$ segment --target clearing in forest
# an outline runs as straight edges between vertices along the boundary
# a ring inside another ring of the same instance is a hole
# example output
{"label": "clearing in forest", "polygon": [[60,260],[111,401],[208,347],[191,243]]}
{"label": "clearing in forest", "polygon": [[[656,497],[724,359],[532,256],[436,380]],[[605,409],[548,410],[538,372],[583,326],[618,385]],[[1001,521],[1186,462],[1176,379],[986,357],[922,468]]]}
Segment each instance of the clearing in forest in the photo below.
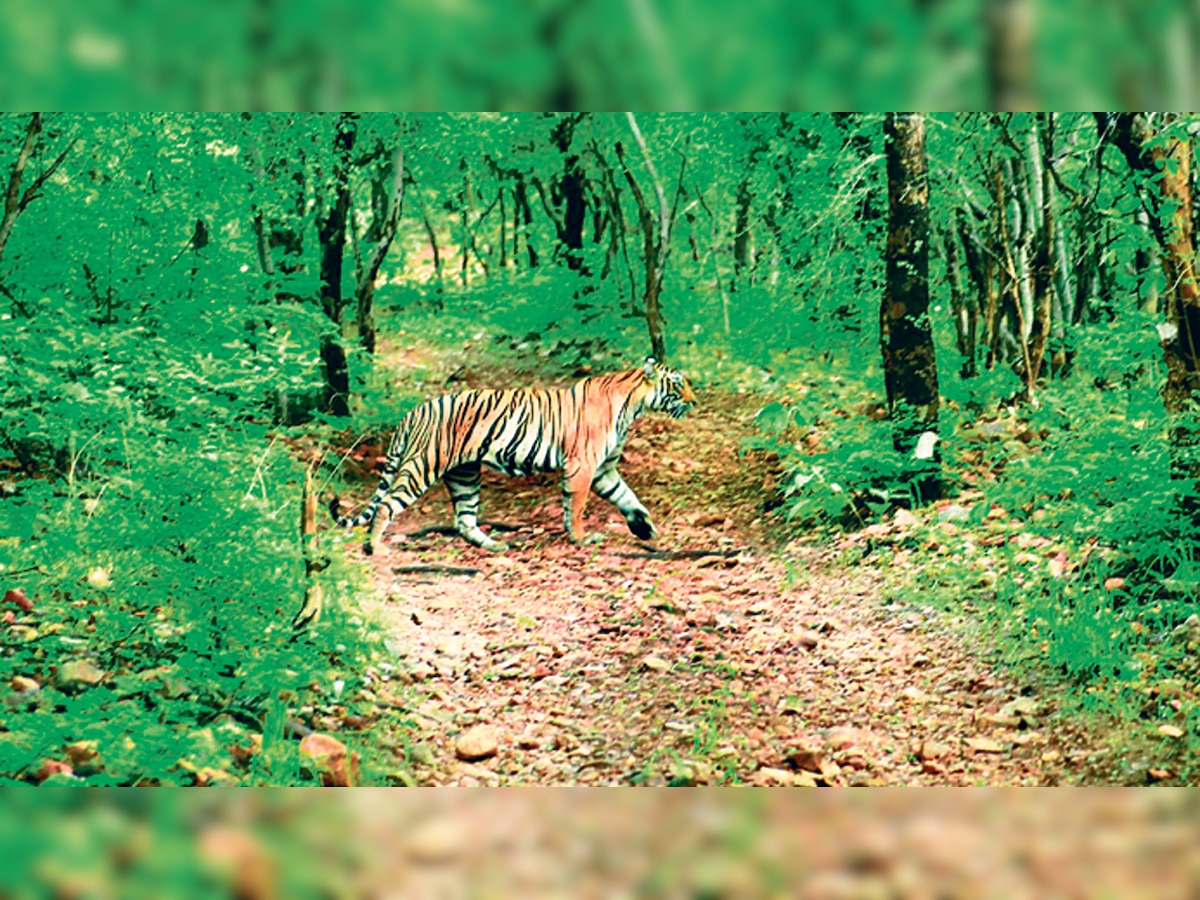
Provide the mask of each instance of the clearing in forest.
{"label": "clearing in forest", "polygon": [[[700,390],[699,403],[682,422],[648,414],[633,427],[621,471],[652,514],[661,536],[652,546],[633,538],[617,510],[592,497],[586,529],[604,535],[599,546],[574,547],[563,532],[557,475],[515,479],[485,472],[480,520],[509,526],[509,552],[493,555],[434,529],[452,519],[448,495],[440,484],[394,521],[380,549],[367,558],[379,594],[365,605],[386,630],[397,673],[380,698],[404,709],[413,727],[380,738],[405,752],[411,781],[421,785],[612,785],[715,784],[796,785],[1012,785],[1060,783],[1071,756],[1046,728],[1051,704],[1022,692],[973,656],[933,609],[887,601],[885,579],[859,545],[845,553],[799,536],[788,541],[764,509],[775,479],[770,459],[741,450],[740,439],[754,432],[755,402],[749,396]],[[467,372],[464,386],[497,386],[519,376]]]}

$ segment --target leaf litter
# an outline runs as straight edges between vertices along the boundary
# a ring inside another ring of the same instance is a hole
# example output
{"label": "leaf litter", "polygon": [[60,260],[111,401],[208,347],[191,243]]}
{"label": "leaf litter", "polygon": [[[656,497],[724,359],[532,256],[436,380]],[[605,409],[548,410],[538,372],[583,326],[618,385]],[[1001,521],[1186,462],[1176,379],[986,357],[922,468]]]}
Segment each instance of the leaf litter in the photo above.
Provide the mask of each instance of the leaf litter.
{"label": "leaf litter", "polygon": [[789,540],[765,510],[764,474],[773,461],[753,451],[743,456],[738,440],[755,429],[743,397],[708,392],[683,423],[647,417],[638,423],[628,443],[621,471],[652,513],[661,537],[652,547],[632,537],[617,511],[592,497],[585,526],[602,537],[599,545],[573,546],[562,532],[558,480],[549,474],[519,480],[485,472],[482,503],[486,519],[516,527],[504,535],[512,550],[495,556],[438,531],[451,515],[444,487],[433,490],[400,517],[369,564],[381,598],[364,604],[390,635],[407,725],[385,724],[381,741],[397,749],[400,781],[422,785],[1027,785],[1064,783],[1071,761],[1087,750],[1061,748],[1045,723],[1054,703],[1027,697],[976,658],[932,610],[882,602],[884,576],[869,558],[848,567],[842,557],[853,536],[830,548],[803,536]]}

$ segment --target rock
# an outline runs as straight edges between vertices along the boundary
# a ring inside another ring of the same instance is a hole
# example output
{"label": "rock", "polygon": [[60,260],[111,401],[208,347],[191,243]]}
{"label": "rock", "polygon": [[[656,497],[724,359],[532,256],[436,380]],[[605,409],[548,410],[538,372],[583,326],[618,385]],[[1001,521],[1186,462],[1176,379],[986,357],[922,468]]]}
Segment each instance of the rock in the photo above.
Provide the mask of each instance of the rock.
{"label": "rock", "polygon": [[58,760],[50,759],[45,759],[37,771],[34,777],[39,784],[56,775],[69,776],[73,776],[73,767],[67,763]]}
{"label": "rock", "polygon": [[258,837],[242,829],[221,825],[208,827],[199,837],[198,848],[201,857],[224,872],[232,881],[230,895],[249,900],[264,900],[278,895],[278,881],[277,864],[274,857],[264,849]]}
{"label": "rock", "polygon": [[893,522],[895,526],[902,528],[910,528],[918,523],[918,517],[907,509],[898,508],[893,516]]}
{"label": "rock", "polygon": [[455,743],[455,753],[458,758],[465,761],[476,761],[495,756],[499,748],[499,731],[495,726],[487,725],[477,725],[460,735]]}
{"label": "rock", "polygon": [[670,664],[665,660],[657,656],[652,655],[648,655],[641,660],[641,665],[643,669],[660,672],[667,672],[670,668]]}
{"label": "rock", "polygon": [[407,837],[405,844],[409,859],[415,863],[423,865],[441,865],[452,861],[461,855],[465,846],[466,833],[459,823],[449,817],[440,817],[421,823]]}
{"label": "rock", "polygon": [[1185,643],[1200,643],[1200,615],[1192,614],[1172,631],[1172,637],[1176,642]]}
{"label": "rock", "polygon": [[927,761],[940,758],[948,755],[950,749],[946,746],[932,741],[921,741],[916,755],[922,760]]}
{"label": "rock", "polygon": [[925,703],[930,698],[924,691],[914,686],[908,686],[901,690],[901,696],[914,703]]}
{"label": "rock", "polygon": [[435,755],[433,750],[428,743],[417,743],[408,748],[407,754],[409,761],[415,765],[430,767],[434,766],[435,762]]}
{"label": "rock", "polygon": [[1158,733],[1171,738],[1182,738],[1185,732],[1180,728],[1174,725],[1168,724],[1162,724],[1157,729]]}
{"label": "rock", "polygon": [[931,775],[945,775],[946,771],[945,766],[934,760],[924,760],[921,765],[921,773]]}
{"label": "rock", "polygon": [[3,601],[6,604],[11,604],[16,606],[24,612],[28,613],[32,611],[34,607],[33,603],[27,597],[24,591],[19,588],[6,590]]}
{"label": "rock", "polygon": [[1000,742],[987,738],[969,738],[964,742],[967,748],[977,753],[999,754],[1004,752],[1005,748]]}
{"label": "rock", "polygon": [[969,509],[957,504],[952,504],[939,510],[938,515],[938,519],[939,523],[948,523],[967,521],[970,515]]}
{"label": "rock", "polygon": [[70,661],[57,668],[54,679],[56,687],[66,693],[76,692],[98,684],[106,678],[107,673],[95,666],[91,661],[84,659]]}
{"label": "rock", "polygon": [[826,732],[825,737],[830,746],[836,749],[846,749],[860,743],[862,735],[859,729],[847,726],[835,726]]}
{"label": "rock", "polygon": [[1007,728],[1016,728],[1020,726],[1022,719],[1020,716],[1010,715],[1002,713],[996,713],[988,714],[980,714],[978,718],[980,722],[996,727]]}
{"label": "rock", "polygon": [[794,747],[787,751],[786,759],[790,765],[799,770],[817,773],[822,772],[823,757],[819,750],[805,747]]}
{"label": "rock", "polygon": [[816,648],[820,642],[821,636],[818,632],[805,629],[796,630],[792,635],[792,639],[796,645],[807,651],[810,651]]}
{"label": "rock", "polygon": [[320,776],[323,785],[329,787],[347,787],[354,786],[358,779],[358,754],[349,754],[345,745],[331,736],[318,732],[313,732],[302,739],[299,750],[301,757],[311,760]]}
{"label": "rock", "polygon": [[1003,705],[1000,710],[1000,715],[1016,718],[1018,722],[1023,721],[1028,725],[1032,725],[1038,713],[1038,703],[1035,698],[1027,696],[1020,696]]}
{"label": "rock", "polygon": [[27,695],[37,692],[40,688],[39,683],[34,679],[18,675],[9,680],[11,689],[19,694]]}
{"label": "rock", "polygon": [[793,773],[785,770],[772,767],[761,767],[751,777],[752,782],[759,786],[790,786],[794,784],[795,780]]}

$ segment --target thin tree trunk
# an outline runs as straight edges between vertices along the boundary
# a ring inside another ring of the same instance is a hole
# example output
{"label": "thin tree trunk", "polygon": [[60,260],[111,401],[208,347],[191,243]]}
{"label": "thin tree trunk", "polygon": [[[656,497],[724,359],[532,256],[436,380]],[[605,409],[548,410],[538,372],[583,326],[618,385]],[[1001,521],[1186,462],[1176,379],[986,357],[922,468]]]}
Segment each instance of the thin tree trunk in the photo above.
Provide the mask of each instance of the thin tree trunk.
{"label": "thin tree trunk", "polygon": [[386,212],[383,223],[377,227],[377,239],[368,262],[359,268],[356,286],[356,321],[360,344],[370,353],[374,353],[377,336],[374,317],[373,304],[376,278],[384,260],[397,232],[401,214],[404,190],[404,151],[402,146],[396,151],[391,197],[382,205]]}
{"label": "thin tree trunk", "polygon": [[[1052,323],[1054,280],[1054,218],[1051,206],[1052,188],[1048,168],[1043,163],[1044,156],[1039,137],[1048,141],[1045,114],[1040,112],[1028,132],[1029,174],[1032,202],[1029,212],[1032,217],[1034,249],[1032,272],[1033,291],[1032,320],[1030,324],[1028,385],[1031,394],[1041,378],[1046,351],[1050,336]],[[1047,156],[1051,148],[1047,145],[1044,149]]]}
{"label": "thin tree trunk", "polygon": [[344,305],[341,287],[350,203],[349,166],[356,135],[356,125],[352,114],[342,114],[337,119],[334,138],[334,161],[328,188],[332,200],[324,215],[319,215],[317,225],[320,244],[321,307],[334,328],[323,337],[320,351],[325,377],[325,408],[337,416],[349,416],[349,377],[346,353],[341,341],[342,314]]}
{"label": "thin tree trunk", "polygon": [[1035,31],[1034,16],[1034,0],[984,0],[984,32],[989,38],[986,51],[989,106],[992,111],[1027,111],[1035,109],[1033,57]]}
{"label": "thin tree trunk", "polygon": [[896,113],[887,115],[884,126],[887,163],[889,213],[886,249],[886,286],[880,313],[881,346],[888,405],[893,424],[894,447],[906,457],[920,456],[913,467],[911,482],[915,503],[926,502],[940,494],[939,458],[935,444],[923,435],[936,434],[938,407],[937,368],[928,309],[929,194],[923,117],[917,114]]}

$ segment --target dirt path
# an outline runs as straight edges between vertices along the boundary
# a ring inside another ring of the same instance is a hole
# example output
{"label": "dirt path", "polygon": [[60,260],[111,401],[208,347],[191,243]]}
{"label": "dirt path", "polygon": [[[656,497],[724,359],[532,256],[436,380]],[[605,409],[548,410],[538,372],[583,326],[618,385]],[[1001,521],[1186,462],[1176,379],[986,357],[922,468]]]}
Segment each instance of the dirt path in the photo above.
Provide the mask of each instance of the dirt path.
{"label": "dirt path", "polygon": [[[370,560],[384,600],[370,609],[387,627],[405,690],[414,731],[396,738],[409,745],[414,780],[421,785],[589,785],[750,783],[767,785],[1056,784],[1061,759],[1033,698],[1022,698],[976,661],[927,613],[880,601],[881,576],[862,564],[849,569],[826,550],[796,542],[780,549],[763,522],[764,460],[738,457],[738,437],[749,432],[753,407],[732,396],[702,395],[699,407],[683,422],[647,417],[635,426],[621,470],[653,514],[661,536],[654,549],[631,537],[617,511],[592,498],[586,527],[605,536],[598,548],[572,546],[563,535],[556,477],[519,480],[485,475],[481,518],[516,525],[507,554],[491,555],[441,533],[396,540],[451,518],[445,488],[437,487],[393,525],[391,540]],[[652,558],[650,550],[720,552],[698,558]],[[464,567],[478,574],[421,571],[428,566]]]}

